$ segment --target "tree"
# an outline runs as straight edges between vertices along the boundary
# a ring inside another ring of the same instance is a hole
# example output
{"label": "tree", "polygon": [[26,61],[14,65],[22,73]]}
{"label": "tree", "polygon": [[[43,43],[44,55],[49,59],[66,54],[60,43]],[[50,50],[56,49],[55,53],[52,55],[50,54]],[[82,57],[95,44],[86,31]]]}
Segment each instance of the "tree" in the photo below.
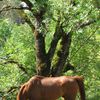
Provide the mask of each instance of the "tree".
{"label": "tree", "polygon": [[[96,24],[94,23],[98,22],[98,16],[99,18],[98,10],[95,9],[91,2],[87,1],[86,2],[82,1],[68,0],[69,1],[63,0],[59,0],[55,2],[56,1],[48,0],[41,0],[43,1],[37,0],[32,1],[30,0],[20,0],[25,3],[26,3],[27,7],[28,8],[13,8],[13,9],[24,10],[28,9],[28,13],[26,12],[24,12],[24,17],[23,17],[28,24],[31,28],[34,34],[35,43],[36,55],[36,63],[37,74],[47,76],[49,75],[56,76],[61,74],[65,66],[66,66],[70,63],[69,59],[69,55],[72,38],[73,34],[80,29],[82,29],[88,26],[89,27],[91,27],[91,24]],[[53,36],[50,45],[47,52],[46,47],[46,43],[45,39],[48,33],[49,35],[51,31],[50,29],[51,27],[52,22],[53,24]],[[86,8],[90,5],[91,5],[88,9]],[[96,11],[96,12],[94,15],[93,12]],[[52,61],[56,59],[56,61],[54,62]],[[57,4],[57,5],[54,4],[58,3]],[[10,8],[12,9],[12,7]],[[23,11],[22,12],[23,14]],[[98,15],[95,15],[96,14]]]}
{"label": "tree", "polygon": [[[83,15],[82,16],[82,12],[78,11],[80,9],[75,10],[76,7],[78,7],[78,0],[77,2],[73,1],[74,2],[64,0],[64,1],[61,0],[57,1],[58,5],[59,6],[56,6],[52,7],[51,3],[56,3],[51,0],[40,1],[38,0],[34,1],[34,4],[32,4],[32,2],[28,0],[20,0],[26,2],[27,6],[28,4],[29,9],[34,17],[35,23],[33,25],[29,18],[26,19],[26,22],[29,24],[33,31],[35,40],[36,54],[36,59],[37,65],[36,63],[37,68],[37,72],[38,74],[46,76],[47,75],[54,75],[52,76],[60,75],[63,70],[67,60],[67,63],[69,63],[68,60],[69,53],[71,42],[72,36],[75,31],[90,25],[96,22],[97,22],[97,18],[95,19],[93,19],[88,15],[93,12],[90,10],[93,9],[92,7],[88,9],[88,10],[86,13],[84,9],[83,11],[87,14]],[[51,21],[55,23],[53,36],[50,46],[47,52],[45,48],[46,44],[45,39],[46,35],[46,31],[48,31],[47,27],[50,23],[46,22],[47,18]],[[56,52],[56,54],[56,62],[52,64],[52,61],[55,55]],[[80,6],[82,6],[81,3],[85,6],[86,3],[83,0],[80,4]],[[56,51],[57,45],[59,45],[59,47]],[[79,18],[79,19],[76,17],[80,17],[81,16],[84,18]],[[88,3],[90,3],[89,1]],[[75,16],[76,18],[74,18]]]}
{"label": "tree", "polygon": [[[32,24],[28,18],[26,19],[28,23],[32,29],[34,33],[35,42],[36,52],[37,71],[38,74],[46,76],[47,75],[48,75],[52,74],[53,76],[58,75],[60,74],[62,70],[67,58],[69,54],[69,50],[71,42],[71,37],[72,35],[71,34],[73,33],[69,32],[65,33],[62,27],[63,27],[61,20],[62,20],[61,15],[57,15],[59,16],[55,19],[56,26],[55,24],[55,30],[52,41],[51,42],[50,48],[49,48],[48,52],[46,52],[45,47],[45,34],[46,34],[44,30],[43,32],[43,29],[46,30],[46,27],[48,23],[44,22],[42,22],[46,20],[46,12],[48,17],[49,17],[48,13],[47,12],[49,8],[50,10],[50,7],[48,7],[49,2],[48,0],[44,1],[40,2],[42,1],[35,1],[37,8],[38,9],[34,9],[34,7],[30,1],[26,1],[22,0],[22,1],[26,2],[27,6],[28,4],[29,9],[32,13],[34,17],[36,22],[35,21],[35,25]],[[58,59],[56,63],[52,66],[51,65],[55,52],[57,45],[60,39],[61,39],[60,46],[61,44],[60,50],[56,51],[58,52],[57,57],[58,55]],[[56,13],[60,13],[59,14],[62,12],[57,11]],[[33,11],[32,9],[33,6]],[[53,70],[51,69],[54,68]]]}

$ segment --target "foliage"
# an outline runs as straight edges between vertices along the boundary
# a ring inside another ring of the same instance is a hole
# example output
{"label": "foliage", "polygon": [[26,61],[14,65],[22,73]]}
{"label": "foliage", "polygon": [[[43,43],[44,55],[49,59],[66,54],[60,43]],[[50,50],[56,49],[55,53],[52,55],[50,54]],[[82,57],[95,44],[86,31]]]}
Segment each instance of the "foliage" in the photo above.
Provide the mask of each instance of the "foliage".
{"label": "foliage", "polygon": [[[19,67],[21,67],[17,64],[21,64],[27,71],[28,75],[33,75],[33,71],[35,74],[35,61],[34,42],[33,35],[28,25],[26,25],[26,24],[22,26],[22,25],[19,26],[15,24],[11,24],[8,20],[2,20],[0,24],[0,36],[2,43],[0,47],[0,91],[4,92],[5,91],[6,91],[11,88],[9,87],[20,85],[20,83],[24,82],[25,80],[29,78],[29,76],[22,71]],[[19,63],[11,63],[8,61],[15,61]],[[8,96],[8,94],[4,94],[7,96]],[[18,77],[21,76],[23,77]],[[9,99],[11,100],[11,98]]]}
{"label": "foliage", "polygon": [[[99,97],[100,99],[100,87],[99,89],[100,81],[100,67],[99,69],[100,63],[100,35],[100,31],[98,27],[100,23],[100,21],[97,22],[93,24],[86,26],[87,27],[76,28],[77,26],[92,20],[93,19],[98,20],[98,17],[99,13],[98,8],[96,8],[94,3],[93,0],[75,0],[75,2],[71,3],[70,0],[29,0],[32,1],[33,7],[32,6],[33,13],[36,13],[43,6],[41,5],[46,5],[47,7],[47,11],[43,17],[43,23],[47,26],[41,26],[39,30],[43,32],[45,37],[46,49],[46,53],[49,50],[51,41],[52,41],[53,37],[55,31],[58,18],[60,17],[61,23],[63,27],[63,30],[68,33],[68,32],[72,31],[72,38],[71,45],[68,58],[69,62],[74,65],[76,70],[75,72],[71,71],[66,72],[61,74],[68,75],[83,75],[85,78],[85,86],[87,98],[87,100],[98,100]],[[14,100],[18,89],[12,89],[11,93],[6,91],[10,90],[10,87],[19,86],[23,83],[27,81],[30,77],[36,74],[36,52],[34,36],[32,31],[28,24],[24,23],[25,24],[21,24],[11,23],[13,22],[6,18],[2,19],[0,19],[0,100],[2,95],[3,96],[4,96],[6,100]],[[35,23],[33,16],[30,12],[28,16],[31,19],[32,23]],[[60,40],[57,47],[56,52],[56,54],[60,47]],[[52,62],[52,66],[56,61],[56,57],[54,57]],[[13,4],[12,0],[9,1]],[[18,4],[19,1],[15,0]]]}
{"label": "foliage", "polygon": [[[100,50],[100,44],[99,46],[100,41],[98,42],[96,38],[97,31],[95,30],[97,30],[93,25],[94,29],[93,27],[94,30],[88,29],[87,28],[76,33],[74,37],[73,36],[73,41],[72,45],[70,58],[72,62],[76,68],[77,74],[79,75],[83,75],[85,77],[86,93],[86,94],[88,98],[88,100],[98,100],[99,96],[100,97],[99,93],[100,91],[99,87],[100,81],[99,83],[100,77],[99,71],[99,66],[97,65],[100,61],[98,58],[98,53]],[[94,94],[95,92],[95,96]]]}

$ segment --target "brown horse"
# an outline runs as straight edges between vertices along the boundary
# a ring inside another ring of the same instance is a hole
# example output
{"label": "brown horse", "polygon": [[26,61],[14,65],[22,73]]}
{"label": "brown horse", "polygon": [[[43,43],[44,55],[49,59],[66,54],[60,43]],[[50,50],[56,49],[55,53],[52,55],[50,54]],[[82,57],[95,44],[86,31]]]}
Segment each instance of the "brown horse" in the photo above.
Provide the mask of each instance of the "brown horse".
{"label": "brown horse", "polygon": [[64,99],[65,100],[75,100],[78,90],[80,92],[80,96],[81,100],[86,100],[85,97],[85,93],[83,79],[81,76],[68,76],[52,77],[47,77],[39,76],[35,76],[33,77],[27,82],[23,85],[22,86],[17,96],[17,100],[57,100],[59,97],[63,97]]}

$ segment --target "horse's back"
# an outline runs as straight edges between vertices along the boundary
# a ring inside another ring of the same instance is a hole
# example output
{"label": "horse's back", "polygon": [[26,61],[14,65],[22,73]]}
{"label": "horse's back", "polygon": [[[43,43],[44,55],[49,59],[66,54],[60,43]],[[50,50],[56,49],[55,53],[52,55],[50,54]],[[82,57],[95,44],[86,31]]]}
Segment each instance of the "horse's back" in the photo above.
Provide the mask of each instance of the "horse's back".
{"label": "horse's back", "polygon": [[33,85],[31,86],[38,87],[35,89],[39,88],[37,89],[42,91],[42,95],[44,93],[45,94],[49,94],[49,92],[53,95],[55,93],[59,93],[59,95],[63,95],[65,91],[66,93],[69,92],[69,93],[73,91],[74,92],[76,92],[78,89],[79,88],[76,80],[76,79],[81,77],[76,76],[75,77],[71,76],[67,76],[53,77],[47,77],[39,76],[35,76],[31,78],[29,82]]}
{"label": "horse's back", "polygon": [[66,100],[76,100],[74,99],[79,88],[77,80],[81,80],[84,78],[77,76],[68,76],[52,77],[37,76],[33,76],[29,81],[24,84],[24,88],[25,87],[23,91],[23,93],[26,92],[25,94],[27,93],[28,96],[26,97],[30,100],[55,100],[59,98],[60,97],[64,97],[65,99]]}

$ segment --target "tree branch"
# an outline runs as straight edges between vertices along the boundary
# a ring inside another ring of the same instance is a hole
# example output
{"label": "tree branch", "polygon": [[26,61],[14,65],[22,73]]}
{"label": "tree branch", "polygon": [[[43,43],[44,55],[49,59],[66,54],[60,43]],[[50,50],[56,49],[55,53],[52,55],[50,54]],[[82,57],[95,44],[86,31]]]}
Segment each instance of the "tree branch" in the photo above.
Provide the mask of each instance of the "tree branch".
{"label": "tree branch", "polygon": [[37,65],[38,70],[37,68],[38,75],[39,74],[43,73],[41,72],[41,68],[46,67],[46,56],[45,43],[45,36],[44,38],[43,33],[39,33],[39,31],[35,29],[34,35],[35,39],[36,55],[36,59]]}
{"label": "tree branch", "polygon": [[42,20],[43,22],[43,17],[46,12],[46,9],[47,5],[46,4],[42,5],[40,8],[39,6],[39,10],[36,12],[32,14],[35,16],[35,20],[34,33],[35,42],[36,54],[36,59],[37,65],[36,63],[37,67],[37,74],[44,75],[44,76],[48,74],[46,73],[49,73],[50,68],[48,67],[47,66],[47,60],[46,56],[47,58],[45,47],[45,35],[41,28],[43,27],[43,23]]}
{"label": "tree branch", "polygon": [[93,24],[99,20],[99,17],[97,20],[95,19],[90,20],[86,22],[84,22],[80,24],[80,22],[78,23],[76,27],[77,27],[77,29],[83,28],[92,24]]}
{"label": "tree branch", "polygon": [[19,67],[17,68],[19,68],[26,74],[28,75],[28,73],[24,67],[23,66],[23,65],[16,61],[12,60],[7,60],[3,63],[6,64],[10,64],[8,63],[15,64]]}
{"label": "tree branch", "polygon": [[22,87],[20,86],[14,86],[10,87],[7,91],[7,93],[11,93],[12,92],[18,88]]}
{"label": "tree branch", "polygon": [[0,91],[0,95],[1,93],[2,95],[1,94],[2,100],[6,100],[3,98],[5,98],[4,94],[10,95],[8,94],[15,92],[16,90],[17,89],[21,87],[22,86],[13,86],[8,89],[9,90],[4,91]]}
{"label": "tree branch", "polygon": [[58,61],[57,62],[54,66],[53,68],[56,68],[51,72],[53,72],[52,75],[55,76],[60,75],[63,69],[66,62],[66,60],[69,54],[70,44],[71,46],[71,40],[72,34],[70,32],[66,34],[64,31],[63,35],[64,34],[63,36],[60,44],[61,44],[61,48],[60,49],[57,53],[58,57]]}
{"label": "tree branch", "polygon": [[0,13],[1,13],[5,11],[14,10],[12,9],[19,10],[23,10],[28,9],[29,11],[29,8],[25,7],[24,8],[16,7],[8,6],[4,6],[4,7],[0,9]]}
{"label": "tree branch", "polygon": [[48,51],[47,55],[50,61],[52,61],[52,59],[54,55],[56,48],[57,45],[59,40],[60,40],[62,31],[60,23],[60,19],[59,17],[56,27],[55,32],[53,36],[53,39],[52,39],[50,47]]}

